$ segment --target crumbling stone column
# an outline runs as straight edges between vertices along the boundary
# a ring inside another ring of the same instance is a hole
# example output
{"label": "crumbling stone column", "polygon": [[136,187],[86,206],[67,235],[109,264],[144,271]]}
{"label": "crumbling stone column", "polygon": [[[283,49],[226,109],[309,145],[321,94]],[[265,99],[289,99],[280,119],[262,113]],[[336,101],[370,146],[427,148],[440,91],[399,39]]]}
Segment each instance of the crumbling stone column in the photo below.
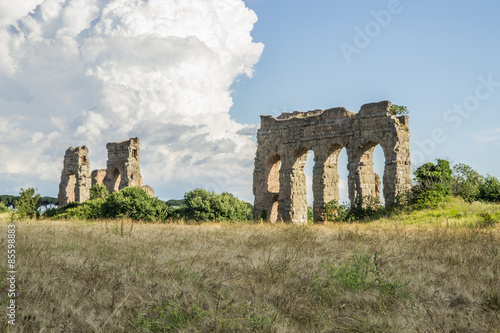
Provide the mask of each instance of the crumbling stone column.
{"label": "crumbling stone column", "polygon": [[89,199],[90,182],[90,165],[88,157],[88,148],[84,146],[74,148],[72,147],[67,149],[65,153],[58,196],[59,206],[65,205],[71,202],[84,202]]}
{"label": "crumbling stone column", "polygon": [[313,193],[314,197],[313,208],[314,221],[319,222],[324,222],[324,205],[332,200],[339,201],[339,180],[337,164],[338,156],[342,149],[342,146],[335,144],[331,145],[329,148],[327,144],[319,146],[323,149],[316,149],[315,154],[313,172]]}

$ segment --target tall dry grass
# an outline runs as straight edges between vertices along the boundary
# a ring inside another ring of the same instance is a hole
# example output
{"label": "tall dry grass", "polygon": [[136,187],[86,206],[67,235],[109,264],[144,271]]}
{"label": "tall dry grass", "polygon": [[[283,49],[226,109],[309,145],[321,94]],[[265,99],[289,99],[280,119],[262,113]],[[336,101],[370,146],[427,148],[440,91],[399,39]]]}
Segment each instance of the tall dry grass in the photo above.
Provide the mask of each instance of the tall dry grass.
{"label": "tall dry grass", "polygon": [[[344,224],[301,227],[286,225],[207,224],[196,226],[177,224],[145,224],[123,220],[91,222],[65,221],[26,221],[17,223],[17,257],[19,297],[15,332],[491,332],[500,331],[500,227],[476,228],[456,228],[439,225],[418,226],[395,223]],[[6,316],[0,316],[0,330],[7,330]],[[6,235],[7,220],[1,223],[2,235]],[[5,305],[7,294],[3,291],[0,302]],[[1,237],[1,248],[6,249],[5,237]],[[2,290],[6,290],[6,280],[2,278]],[[7,270],[2,260],[2,273]]]}

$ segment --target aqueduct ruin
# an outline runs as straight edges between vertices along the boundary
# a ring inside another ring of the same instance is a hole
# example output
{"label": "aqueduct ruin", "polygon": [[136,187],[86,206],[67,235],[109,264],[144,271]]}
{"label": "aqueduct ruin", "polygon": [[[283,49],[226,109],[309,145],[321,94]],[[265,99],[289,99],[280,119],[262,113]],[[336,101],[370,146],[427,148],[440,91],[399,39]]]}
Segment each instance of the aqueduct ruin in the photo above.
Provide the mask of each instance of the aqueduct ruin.
{"label": "aqueduct ruin", "polygon": [[325,110],[318,110],[303,112],[283,113],[279,117],[261,116],[261,126],[257,135],[257,148],[253,178],[254,208],[254,218],[261,217],[264,210],[268,221],[273,222],[278,220],[291,221],[295,223],[307,223],[306,179],[303,171],[309,150],[314,151],[313,188],[314,201],[313,206],[315,223],[324,221],[323,210],[324,204],[332,200],[339,201],[339,177],[337,171],[338,154],[345,148],[348,156],[348,188],[349,198],[352,206],[364,206],[367,196],[378,196],[380,192],[380,179],[373,171],[373,151],[378,144],[382,147],[385,159],[385,166],[383,178],[383,194],[386,205],[393,205],[397,196],[410,190],[412,185],[409,144],[408,116],[397,116],[390,113],[391,101],[384,101],[363,105],[358,113],[352,113],[342,107]]}
{"label": "aqueduct ruin", "polygon": [[142,187],[150,196],[154,197],[154,190],[149,186],[143,186],[139,160],[140,144],[139,138],[132,138],[125,141],[106,144],[108,158],[107,169],[95,170],[90,173],[90,163],[88,157],[88,148],[85,146],[73,148],[73,147],[68,148],[65,154],[58,197],[60,207],[70,202],[84,202],[89,199],[89,195],[90,187],[99,184],[104,184],[110,193],[120,190],[126,187]]}

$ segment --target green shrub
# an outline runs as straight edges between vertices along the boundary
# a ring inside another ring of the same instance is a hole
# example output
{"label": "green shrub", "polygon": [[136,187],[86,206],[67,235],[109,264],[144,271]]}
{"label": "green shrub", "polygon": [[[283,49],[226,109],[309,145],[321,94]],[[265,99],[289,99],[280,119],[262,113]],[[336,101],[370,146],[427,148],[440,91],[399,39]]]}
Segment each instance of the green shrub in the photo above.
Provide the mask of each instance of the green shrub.
{"label": "green shrub", "polygon": [[414,172],[415,178],[419,186],[424,190],[431,190],[440,192],[444,195],[449,195],[451,191],[450,184],[451,186],[452,172],[448,160],[438,159],[436,164],[431,163],[427,163],[421,166]]}
{"label": "green shrub", "polygon": [[102,217],[113,218],[120,218],[126,216],[136,220],[141,220],[150,221],[159,220],[163,221],[169,217],[169,209],[166,203],[156,198],[151,198],[143,189],[136,187],[127,187],[119,191],[114,192],[106,198],[101,207]]}
{"label": "green shrub", "polygon": [[185,193],[183,202],[185,203],[181,209],[183,215],[188,219],[193,219],[199,221],[227,220],[231,221],[246,220],[251,212],[251,208],[244,202],[233,196],[232,194],[225,192],[221,194],[216,194],[200,188],[198,188]]}
{"label": "green shrub", "polygon": [[8,209],[3,202],[0,202],[0,213],[5,213],[9,211],[9,207]]}
{"label": "green shrub", "polygon": [[471,202],[476,200],[479,198],[480,190],[484,182],[484,178],[477,172],[467,165],[459,163],[453,167],[453,171],[451,185],[451,190],[452,194],[458,196],[462,197],[466,201]]}
{"label": "green shrub", "polygon": [[324,216],[326,221],[335,222],[341,222],[346,221],[349,214],[349,210],[347,206],[343,205],[340,205],[337,201],[333,200],[324,205]]}
{"label": "green shrub", "polygon": [[436,164],[431,163],[427,163],[421,166],[414,172],[415,178],[417,184],[413,187],[408,200],[410,207],[416,209],[420,209],[436,207],[438,203],[443,201],[451,193],[452,171],[448,161],[442,159],[438,159]]}
{"label": "green shrub", "polygon": [[2,202],[0,202],[0,213],[4,213],[9,211],[9,210],[6,205]]}
{"label": "green shrub", "polygon": [[34,218],[38,217],[38,212],[37,210],[39,207],[40,194],[35,194],[36,190],[35,188],[29,188],[25,189],[21,188],[19,197],[14,203],[14,207],[16,210],[16,214],[20,219],[27,218]]}
{"label": "green shrub", "polygon": [[63,218],[67,215],[64,215],[65,212],[70,209],[82,205],[81,203],[77,202],[71,202],[67,204],[57,208],[52,208],[48,209],[44,212],[43,217],[48,218],[56,219],[61,218]]}
{"label": "green shrub", "polygon": [[58,217],[63,218],[88,219],[97,219],[103,217],[102,211],[102,207],[105,201],[105,198],[95,198],[89,200],[82,204],[75,205],[72,207],[65,209],[63,213],[59,214]]}
{"label": "green shrub", "polygon": [[323,264],[327,273],[327,277],[326,281],[321,281],[323,284],[323,288],[330,289],[338,289],[339,286],[345,290],[360,290],[364,292],[368,290],[378,290],[383,296],[387,296],[391,300],[396,300],[399,298],[408,298],[411,296],[408,290],[409,280],[401,280],[397,277],[393,276],[386,276],[380,266],[378,257],[380,253],[376,252],[373,254],[365,253],[355,254],[349,258],[341,265],[334,265],[326,263]]}
{"label": "green shrub", "polygon": [[416,191],[413,196],[411,202],[412,208],[419,210],[421,209],[436,208],[440,202],[444,201],[446,197],[443,193],[439,191],[429,190],[423,191]]}
{"label": "green shrub", "polygon": [[239,221],[247,219],[251,210],[244,201],[242,201],[235,197],[231,194],[227,192],[224,192],[219,195],[215,194],[212,197],[212,205],[216,220],[220,220]]}
{"label": "green shrub", "polygon": [[481,200],[493,202],[500,202],[500,183],[497,178],[493,176],[488,174],[483,178],[483,182],[479,188],[479,193],[478,198]]}
{"label": "green shrub", "polygon": [[104,184],[96,184],[90,188],[90,199],[103,198],[109,196],[109,192]]}

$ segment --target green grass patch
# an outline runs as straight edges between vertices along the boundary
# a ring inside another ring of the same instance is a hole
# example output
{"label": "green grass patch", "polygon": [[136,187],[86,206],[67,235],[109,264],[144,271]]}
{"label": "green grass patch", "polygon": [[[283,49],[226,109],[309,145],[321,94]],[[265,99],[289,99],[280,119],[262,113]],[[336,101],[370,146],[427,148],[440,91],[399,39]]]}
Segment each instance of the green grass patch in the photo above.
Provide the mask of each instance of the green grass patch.
{"label": "green grass patch", "polygon": [[388,298],[392,301],[411,297],[408,288],[410,281],[396,276],[388,276],[381,267],[379,261],[380,252],[369,253],[364,252],[353,254],[342,263],[338,264],[323,261],[322,266],[327,273],[323,276],[318,277],[317,281],[316,292],[318,292],[321,300],[327,304],[331,304],[335,303],[336,295],[340,295],[340,292],[352,291],[363,292],[371,290],[377,292],[383,298]]}

